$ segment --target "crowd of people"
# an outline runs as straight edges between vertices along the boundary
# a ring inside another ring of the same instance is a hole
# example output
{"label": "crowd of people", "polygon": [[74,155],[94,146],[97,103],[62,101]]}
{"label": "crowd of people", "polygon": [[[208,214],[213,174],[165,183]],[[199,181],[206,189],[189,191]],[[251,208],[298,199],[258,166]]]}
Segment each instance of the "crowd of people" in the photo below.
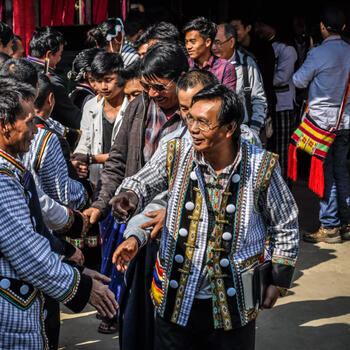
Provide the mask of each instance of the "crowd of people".
{"label": "crowd of people", "polygon": [[[339,8],[327,7],[319,20],[322,42],[318,44],[303,29],[305,22],[300,18],[295,20],[294,40],[288,40],[276,19],[268,13],[251,20],[237,14],[229,22],[217,24],[204,17],[197,17],[185,24],[181,31],[170,22],[149,23],[141,12],[130,12],[124,24],[120,18],[107,19],[86,33],[86,48],[76,55],[66,79],[57,70],[66,42],[62,34],[50,26],[37,29],[30,42],[26,58],[22,42],[5,23],[0,22],[0,196],[1,219],[0,250],[0,311],[5,317],[0,322],[0,347],[10,349],[58,349],[60,317],[59,302],[79,313],[88,303],[96,308],[100,324],[97,331],[105,333],[119,332],[122,350],[145,349],[255,349],[255,320],[260,310],[272,308],[279,297],[285,295],[292,282],[299,245],[298,209],[292,194],[290,140],[303,115],[309,116],[317,126],[330,130],[338,122],[340,106],[344,105],[339,130],[324,162],[324,194],[320,200],[320,229],[303,237],[305,241],[335,243],[350,239],[350,203],[349,180],[346,163],[350,142],[350,104],[343,98],[350,66],[350,45],[341,38],[346,17]],[[266,281],[257,282],[256,275],[265,270]]]}

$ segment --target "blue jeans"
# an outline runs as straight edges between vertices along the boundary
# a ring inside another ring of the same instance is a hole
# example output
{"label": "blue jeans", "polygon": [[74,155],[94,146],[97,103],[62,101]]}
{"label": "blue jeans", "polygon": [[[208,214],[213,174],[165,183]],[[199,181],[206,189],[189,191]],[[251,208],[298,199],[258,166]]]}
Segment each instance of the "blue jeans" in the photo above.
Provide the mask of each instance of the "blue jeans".
{"label": "blue jeans", "polygon": [[350,141],[350,130],[344,130],[338,132],[334,142],[329,151],[324,166],[325,187],[324,196],[321,200],[320,205],[319,219],[322,226],[329,229],[350,223],[350,202],[349,179],[348,170],[346,166],[346,162]]}

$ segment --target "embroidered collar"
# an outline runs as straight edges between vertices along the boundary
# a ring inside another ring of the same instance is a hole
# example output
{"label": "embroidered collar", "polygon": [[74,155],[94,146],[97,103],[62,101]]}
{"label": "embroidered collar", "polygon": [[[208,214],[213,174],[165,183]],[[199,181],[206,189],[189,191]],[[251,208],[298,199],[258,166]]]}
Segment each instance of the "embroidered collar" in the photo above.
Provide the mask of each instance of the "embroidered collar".
{"label": "embroidered collar", "polygon": [[23,177],[25,170],[24,166],[16,159],[12,157],[12,156],[0,149],[0,165],[2,165],[7,168],[11,170],[17,174],[21,177]]}

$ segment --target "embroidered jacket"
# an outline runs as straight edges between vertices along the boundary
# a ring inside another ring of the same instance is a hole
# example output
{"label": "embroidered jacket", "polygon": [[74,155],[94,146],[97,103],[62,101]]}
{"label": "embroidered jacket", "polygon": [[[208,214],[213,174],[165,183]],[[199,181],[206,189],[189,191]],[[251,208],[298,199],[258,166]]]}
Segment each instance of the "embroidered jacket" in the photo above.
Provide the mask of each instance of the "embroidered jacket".
{"label": "embroidered jacket", "polygon": [[4,152],[0,150],[0,209],[2,214],[0,220],[0,313],[7,316],[0,319],[0,349],[48,349],[47,342],[44,330],[43,293],[45,293],[76,311],[80,311],[88,301],[92,284],[90,277],[81,274],[78,269],[61,262],[61,257],[52,251],[48,240],[36,230],[43,225],[33,214],[28,205],[34,196],[25,186],[25,177],[27,173],[22,165],[16,160]]}
{"label": "embroidered jacket", "polygon": [[147,164],[135,175],[123,181],[120,190],[130,189],[136,193],[139,199],[139,209],[143,208],[157,193],[167,189],[169,198],[165,225],[163,231],[156,266],[154,271],[151,295],[159,315],[181,326],[186,326],[204,265],[208,270],[209,279],[213,302],[213,315],[215,328],[223,328],[227,330],[244,325],[257,316],[256,309],[246,309],[243,292],[241,273],[258,263],[262,258],[266,239],[270,236],[270,253],[272,257],[272,269],[273,285],[288,288],[291,282],[298,250],[298,211],[295,202],[276,165],[278,157],[242,139],[240,148],[241,158],[237,167],[232,172],[219,207],[215,210],[208,201],[204,180],[190,139],[174,140],[163,146]]}
{"label": "embroidered jacket", "polygon": [[39,128],[30,147],[30,151],[23,155],[23,162],[26,168],[30,170],[34,177],[37,184],[46,194],[59,203],[73,209],[79,209],[84,207],[88,200],[88,194],[83,185],[79,182],[68,177],[68,170],[59,141],[56,135],[47,130]]}

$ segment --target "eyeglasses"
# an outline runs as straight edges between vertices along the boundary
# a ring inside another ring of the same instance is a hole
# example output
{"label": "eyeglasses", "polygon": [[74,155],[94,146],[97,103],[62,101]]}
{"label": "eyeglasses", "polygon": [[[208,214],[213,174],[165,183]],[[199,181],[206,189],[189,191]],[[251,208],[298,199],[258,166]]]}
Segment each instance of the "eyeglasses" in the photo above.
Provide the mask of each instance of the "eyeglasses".
{"label": "eyeglasses", "polygon": [[147,93],[151,88],[156,91],[159,92],[165,91],[168,87],[173,81],[172,79],[168,84],[154,84],[148,83],[142,80],[139,80],[140,83],[143,88]]}
{"label": "eyeglasses", "polygon": [[226,40],[222,42],[219,40],[215,40],[213,43],[213,45],[218,46],[216,47],[220,47],[224,44],[231,40],[233,37],[231,37]]}
{"label": "eyeglasses", "polygon": [[214,126],[210,126],[214,123],[207,122],[203,120],[200,120],[195,118],[189,114],[187,114],[185,119],[187,124],[190,126],[193,126],[197,121],[198,128],[202,131],[207,132],[221,126],[220,125],[220,124]]}

